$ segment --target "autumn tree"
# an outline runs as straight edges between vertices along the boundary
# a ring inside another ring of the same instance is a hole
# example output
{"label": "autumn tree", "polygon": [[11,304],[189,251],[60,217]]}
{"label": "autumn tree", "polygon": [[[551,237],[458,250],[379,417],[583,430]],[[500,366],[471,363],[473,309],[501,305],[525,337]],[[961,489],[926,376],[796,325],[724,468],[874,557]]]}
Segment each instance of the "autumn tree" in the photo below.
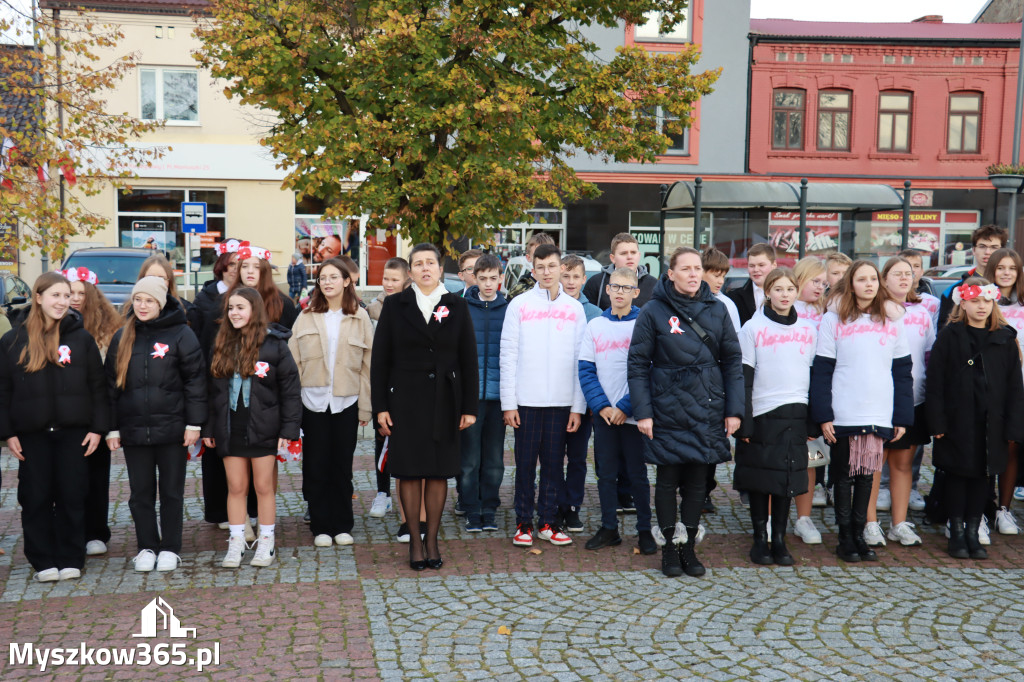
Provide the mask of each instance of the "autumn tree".
{"label": "autumn tree", "polygon": [[[133,147],[129,143],[158,124],[140,121],[129,114],[108,111],[104,97],[137,65],[137,54],[111,57],[123,36],[117,26],[95,23],[87,13],[49,10],[45,0],[33,15],[34,3],[0,0],[0,35],[6,44],[0,45],[0,223],[18,226],[18,246],[60,259],[69,236],[92,233],[106,226],[105,218],[86,209],[81,198],[97,194],[111,183],[122,187],[130,177],[127,168],[145,166],[160,155],[161,149]],[[7,247],[15,237],[13,231],[0,235],[0,249]]]}
{"label": "autumn tree", "polygon": [[[289,0],[213,0],[198,34],[204,45],[196,57],[227,83],[226,94],[269,111],[277,118],[261,140],[289,172],[284,184],[302,194],[331,200],[329,216],[369,214],[371,230],[397,223],[402,236],[447,247],[460,236],[490,242],[494,227],[521,220],[524,210],[542,201],[557,206],[583,195],[597,195],[597,187],[578,178],[571,167],[572,156],[584,154],[620,161],[653,161],[670,143],[653,121],[657,106],[665,111],[666,133],[677,134],[690,123],[691,106],[710,89],[719,72],[690,73],[700,54],[696,45],[672,54],[651,53],[637,47],[620,47],[611,55],[602,55],[585,27],[620,28],[623,22],[644,24],[647,12],[660,11],[663,32],[685,19],[685,0],[529,0],[517,4],[487,0]],[[338,193],[339,182],[362,172],[370,174],[354,191]]]}

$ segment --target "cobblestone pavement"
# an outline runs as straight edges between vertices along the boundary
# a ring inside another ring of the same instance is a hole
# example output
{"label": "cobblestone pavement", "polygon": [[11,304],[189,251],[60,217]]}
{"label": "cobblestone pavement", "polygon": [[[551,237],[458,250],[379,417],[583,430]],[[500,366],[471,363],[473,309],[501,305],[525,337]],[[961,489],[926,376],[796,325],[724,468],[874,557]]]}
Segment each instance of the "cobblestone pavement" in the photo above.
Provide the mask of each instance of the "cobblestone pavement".
{"label": "cobblestone pavement", "polygon": [[[513,464],[507,451],[498,533],[467,533],[449,507],[441,528],[444,569],[416,574],[407,569],[407,547],[392,541],[398,518],[373,519],[367,516],[376,488],[372,467],[372,439],[362,438],[357,447],[354,547],[313,548],[308,526],[302,523],[301,468],[297,462],[281,465],[277,561],[269,568],[220,569],[227,532],[203,522],[198,463],[189,463],[182,566],[168,574],[133,572],[130,562],[136,551],[123,458],[116,452],[112,474],[111,537],[108,555],[87,558],[82,579],[40,585],[25,560],[16,496],[17,463],[5,450],[0,457],[0,549],[0,635],[9,645],[0,668],[2,679],[137,679],[141,677],[272,680],[295,679],[587,680],[678,679],[745,680],[954,680],[967,679],[1024,680],[1024,537],[993,535],[989,561],[956,561],[945,555],[942,532],[911,513],[925,542],[920,548],[885,547],[877,564],[849,566],[835,559],[832,509],[815,508],[813,518],[825,535],[823,545],[807,546],[794,537],[789,544],[798,564],[793,568],[752,567],[747,559],[749,519],[731,485],[731,466],[720,467],[713,497],[719,513],[703,517],[709,535],[698,551],[710,570],[704,579],[665,579],[657,557],[637,554],[631,516],[622,517],[623,546],[589,553],[582,544],[598,527],[596,483],[589,474],[583,518],[587,529],[567,548],[538,543],[532,551],[511,547]],[[199,672],[191,665],[93,664],[47,665],[22,659],[30,642],[40,657],[45,649],[87,647],[101,660],[106,649],[182,644],[186,660],[205,648],[217,649],[218,661]],[[141,610],[158,596],[171,606],[182,627],[196,628],[195,638],[141,638]],[[930,486],[930,467],[925,467],[922,491]]]}

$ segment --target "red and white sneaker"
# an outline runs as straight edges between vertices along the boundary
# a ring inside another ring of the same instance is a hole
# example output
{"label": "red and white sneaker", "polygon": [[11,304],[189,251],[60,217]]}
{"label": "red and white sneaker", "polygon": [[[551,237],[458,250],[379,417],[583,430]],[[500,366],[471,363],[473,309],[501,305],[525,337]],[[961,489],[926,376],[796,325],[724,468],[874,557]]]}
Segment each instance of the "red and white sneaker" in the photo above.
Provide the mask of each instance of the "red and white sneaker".
{"label": "red and white sneaker", "polygon": [[539,538],[546,540],[555,545],[567,545],[572,543],[572,539],[557,526],[549,524],[545,524],[541,526],[538,534]]}
{"label": "red and white sneaker", "polygon": [[521,523],[517,525],[517,529],[513,539],[513,544],[516,546],[521,546],[528,547],[533,545],[533,527],[529,524]]}

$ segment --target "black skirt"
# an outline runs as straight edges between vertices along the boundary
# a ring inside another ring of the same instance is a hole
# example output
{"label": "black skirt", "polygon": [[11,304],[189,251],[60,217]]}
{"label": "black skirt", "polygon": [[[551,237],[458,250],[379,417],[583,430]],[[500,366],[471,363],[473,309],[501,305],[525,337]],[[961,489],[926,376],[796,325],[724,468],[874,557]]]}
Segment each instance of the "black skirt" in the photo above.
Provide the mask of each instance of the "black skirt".
{"label": "black skirt", "polygon": [[925,409],[925,404],[923,403],[915,407],[914,422],[912,426],[907,428],[903,436],[899,440],[892,442],[887,442],[883,445],[885,449],[909,449],[921,445],[925,445],[931,442],[931,438],[928,432],[927,419],[927,415]]}
{"label": "black skirt", "polygon": [[218,453],[223,457],[226,456],[247,458],[251,459],[269,456],[276,456],[276,450],[247,445],[247,428],[250,416],[249,408],[244,405],[240,391],[237,405],[229,412],[230,426],[228,450],[225,454],[224,449],[218,449]]}

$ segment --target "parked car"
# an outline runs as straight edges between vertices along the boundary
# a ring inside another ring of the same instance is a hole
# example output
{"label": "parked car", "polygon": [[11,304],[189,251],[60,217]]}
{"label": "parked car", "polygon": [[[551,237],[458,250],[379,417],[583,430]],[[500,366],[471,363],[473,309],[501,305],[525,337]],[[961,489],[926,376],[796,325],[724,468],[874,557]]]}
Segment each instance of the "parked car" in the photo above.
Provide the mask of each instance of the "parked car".
{"label": "parked car", "polygon": [[733,289],[743,286],[749,278],[749,271],[745,268],[737,268],[733,267],[729,272],[721,289],[722,293],[727,293]]}
{"label": "parked car", "polygon": [[11,320],[16,320],[26,313],[30,306],[31,294],[31,288],[20,278],[10,273],[0,273],[0,305]]}
{"label": "parked car", "polygon": [[922,280],[929,288],[933,296],[941,297],[947,289],[960,282],[963,275],[971,269],[974,265],[943,265],[926,270],[922,276]]}
{"label": "parked car", "polygon": [[98,287],[116,308],[128,300],[143,262],[155,252],[151,250],[134,248],[100,247],[89,247],[77,250],[68,256],[62,265],[62,269],[86,267],[96,273],[99,281]]}
{"label": "parked car", "polygon": [[[502,291],[507,293],[529,268],[529,263],[524,256],[515,256],[510,258],[506,266],[502,286]],[[601,272],[602,266],[600,262],[588,256],[578,254],[583,259],[584,263],[586,278],[588,280],[593,276]]]}

